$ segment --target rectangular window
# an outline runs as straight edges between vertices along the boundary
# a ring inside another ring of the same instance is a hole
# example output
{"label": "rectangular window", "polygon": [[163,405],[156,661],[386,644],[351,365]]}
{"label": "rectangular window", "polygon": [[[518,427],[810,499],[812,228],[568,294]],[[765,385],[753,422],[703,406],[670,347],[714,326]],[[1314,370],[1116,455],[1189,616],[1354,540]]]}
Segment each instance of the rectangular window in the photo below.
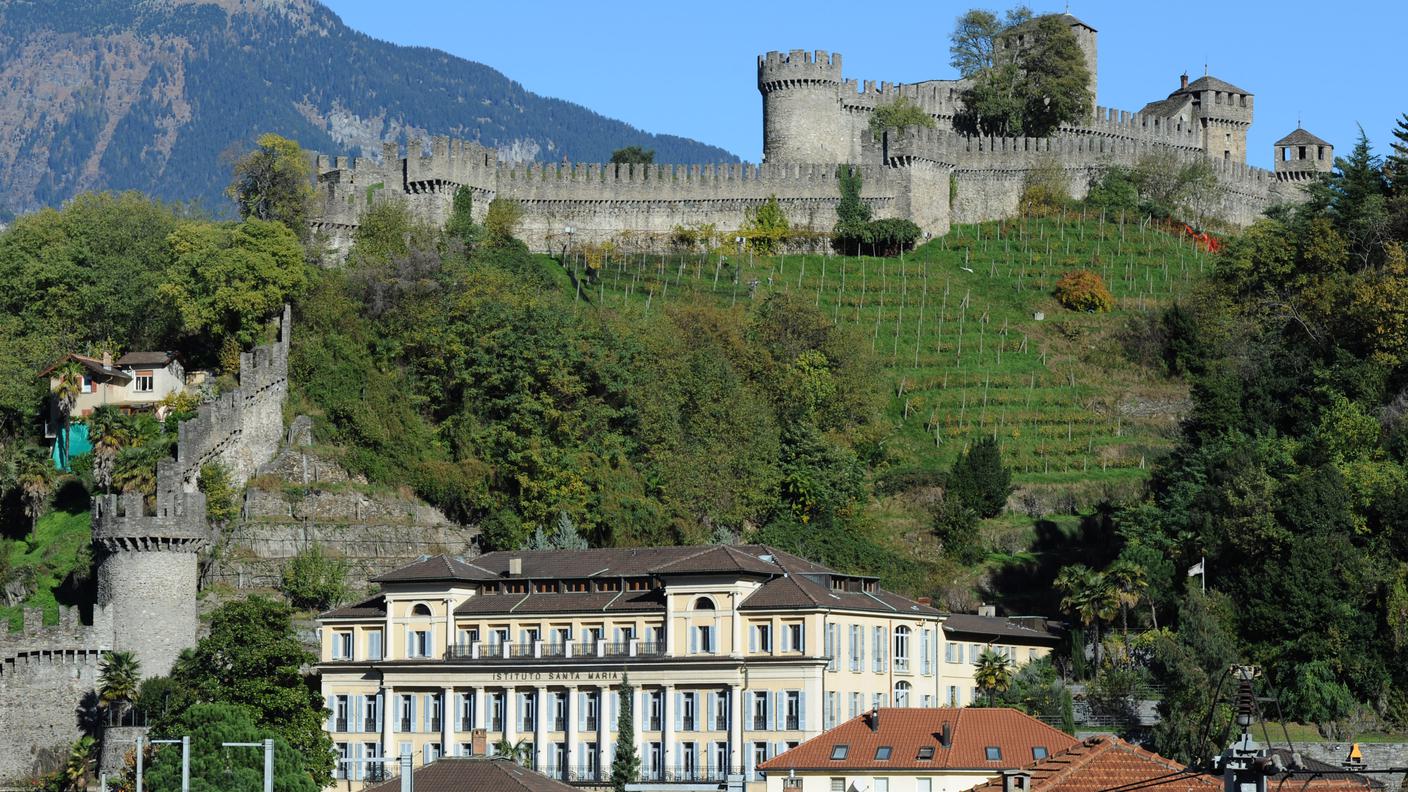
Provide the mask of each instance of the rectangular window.
{"label": "rectangular window", "polygon": [[133,387],[134,391],[140,393],[151,393],[154,389],[154,376],[152,371],[138,371],[135,375]]}
{"label": "rectangular window", "polygon": [[702,625],[696,626],[697,636],[696,640],[697,644],[698,652],[704,654],[710,654],[714,653],[713,631],[713,626]]}
{"label": "rectangular window", "polygon": [[802,728],[801,722],[801,693],[798,691],[787,691],[785,695],[785,723],[782,727],[788,730],[797,730]]}
{"label": "rectangular window", "polygon": [[334,744],[337,756],[337,760],[334,771],[334,778],[339,780],[351,777],[350,772],[353,765],[348,761],[350,758],[349,745],[344,742],[338,742]]}
{"label": "rectangular window", "polygon": [[1049,754],[1048,749],[1044,746],[1033,746],[1032,753],[1033,760],[1042,760],[1047,758]]}
{"label": "rectangular window", "polygon": [[861,694],[857,692],[853,692],[849,694],[848,717],[853,719],[860,714],[861,702]]}
{"label": "rectangular window", "polygon": [[720,774],[726,773],[729,768],[729,758],[728,743],[720,741],[712,743],[712,748],[710,760],[711,767],[716,770]]}
{"label": "rectangular window", "polygon": [[839,626],[835,624],[827,624],[825,632],[825,652],[828,659],[827,670],[831,672],[837,671],[838,667],[837,656],[839,652]]}
{"label": "rectangular window", "polygon": [[947,705],[951,707],[955,707],[959,705],[959,695],[957,686],[948,686],[948,696]]}
{"label": "rectangular window", "polygon": [[681,711],[680,715],[681,723],[681,729],[685,731],[692,731],[696,730],[697,718],[697,693],[690,692],[682,694],[681,699]]}
{"label": "rectangular window", "polygon": [[600,716],[600,709],[601,701],[599,692],[591,692],[584,697],[585,705],[584,724],[587,731],[596,731],[598,728],[598,720]]}
{"label": "rectangular window", "polygon": [[797,653],[805,653],[804,629],[804,625],[800,623],[786,625],[787,635],[788,650]]}
{"label": "rectangular window", "polygon": [[378,661],[383,659],[383,630],[371,630],[366,633],[367,637],[367,660]]}
{"label": "rectangular window", "polygon": [[754,765],[755,767],[767,761],[768,757],[768,743],[764,742],[756,742],[753,747]]}
{"label": "rectangular window", "polygon": [[347,695],[339,695],[334,698],[334,731],[339,732],[347,732],[349,729],[349,701]]}
{"label": "rectangular window", "polygon": [[755,730],[766,730],[770,728],[768,722],[768,707],[770,696],[768,692],[755,691],[753,695],[752,718],[752,728]]}
{"label": "rectangular window", "polygon": [[80,391],[83,393],[92,393],[94,389],[93,380],[90,375],[83,375]]}
{"label": "rectangular window", "polygon": [[337,632],[333,634],[333,659],[342,660],[354,660],[353,639],[353,633],[349,631],[347,632]]}
{"label": "rectangular window", "polygon": [[825,709],[824,716],[825,720],[823,728],[828,730],[834,727],[837,722],[839,703],[838,693],[829,690],[826,694]]}
{"label": "rectangular window", "polygon": [[500,732],[504,731],[504,721],[505,697],[506,693],[502,692],[491,693],[488,700],[490,708],[490,723],[489,728],[494,731]]}
{"label": "rectangular window", "polygon": [[647,694],[648,708],[648,718],[645,728],[654,731],[659,731],[662,727],[662,693],[658,691],[654,691]]}
{"label": "rectangular window", "polygon": [[752,626],[753,632],[752,640],[754,645],[749,648],[753,651],[764,654],[770,654],[772,651],[772,630],[770,624],[756,624]]}
{"label": "rectangular window", "polygon": [[407,694],[398,695],[398,731],[403,732],[409,732],[413,731],[413,700],[411,695]]}
{"label": "rectangular window", "polygon": [[728,729],[728,722],[729,694],[725,692],[721,692],[713,695],[714,706],[713,717],[713,729],[722,731]]}
{"label": "rectangular window", "polygon": [[927,777],[923,778],[918,778],[917,781],[916,792],[932,792],[932,779]]}
{"label": "rectangular window", "polygon": [[987,746],[985,749],[985,757],[987,761],[1000,761],[1002,758],[1000,746]]}
{"label": "rectangular window", "polygon": [[889,779],[884,777],[876,777],[874,780],[874,792],[889,792]]}
{"label": "rectangular window", "polygon": [[845,778],[834,778],[830,778],[830,783],[829,792],[845,792]]}
{"label": "rectangular window", "polygon": [[363,722],[363,726],[362,730],[366,732],[376,732],[380,731],[380,725],[377,717],[378,713],[377,696],[372,695],[364,696]]}
{"label": "rectangular window", "polygon": [[558,691],[551,694],[551,720],[549,724],[549,729],[553,731],[562,732],[566,731],[567,693],[564,691]]}
{"label": "rectangular window", "polygon": [[877,761],[887,761],[891,758],[892,750],[892,746],[880,746],[876,748],[874,759]]}
{"label": "rectangular window", "polygon": [[969,663],[973,665],[978,665],[983,648],[982,645],[976,644],[972,644],[969,648]]}
{"label": "rectangular window", "polygon": [[426,704],[429,721],[428,729],[432,732],[439,732],[441,727],[441,696],[438,694],[426,694]]}

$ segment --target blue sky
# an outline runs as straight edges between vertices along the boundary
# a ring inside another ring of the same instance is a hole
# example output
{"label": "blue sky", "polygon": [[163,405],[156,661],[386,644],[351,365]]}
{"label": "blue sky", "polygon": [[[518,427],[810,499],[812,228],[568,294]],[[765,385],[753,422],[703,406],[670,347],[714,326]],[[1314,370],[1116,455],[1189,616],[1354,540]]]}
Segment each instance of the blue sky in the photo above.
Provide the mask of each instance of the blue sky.
{"label": "blue sky", "polygon": [[[761,155],[761,101],[755,85],[757,55],[768,50],[821,49],[842,52],[846,77],[904,82],[955,76],[948,62],[948,39],[955,17],[976,4],[972,0],[880,3],[712,0],[708,2],[475,2],[464,0],[323,0],[352,27],[395,43],[433,47],[492,66],[536,93],[573,101],[649,131],[679,134],[723,147],[752,162]],[[1248,141],[1250,163],[1270,168],[1272,142],[1294,129],[1299,115],[1305,128],[1335,144],[1337,154],[1348,153],[1361,123],[1378,150],[1385,149],[1394,120],[1408,109],[1408,88],[1401,66],[1408,28],[1408,2],[1260,2],[1192,0],[1161,4],[1144,0],[1073,0],[1069,11],[1099,30],[1099,104],[1132,111],[1173,91],[1182,70],[1197,78],[1204,70],[1256,94],[1256,110]],[[1063,2],[1037,2],[1037,12],[1062,12]]]}

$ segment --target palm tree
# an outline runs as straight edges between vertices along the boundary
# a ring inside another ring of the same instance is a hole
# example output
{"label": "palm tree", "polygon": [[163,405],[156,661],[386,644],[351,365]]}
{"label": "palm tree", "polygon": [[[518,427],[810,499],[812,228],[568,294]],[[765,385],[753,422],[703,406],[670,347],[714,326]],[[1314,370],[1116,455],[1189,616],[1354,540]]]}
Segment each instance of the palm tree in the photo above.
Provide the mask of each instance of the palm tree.
{"label": "palm tree", "polygon": [[1125,643],[1128,647],[1128,618],[1129,610],[1138,605],[1149,585],[1145,569],[1133,561],[1121,559],[1114,562],[1104,571],[1104,578],[1108,583],[1112,597],[1120,609],[1122,628]]}
{"label": "palm tree", "polygon": [[99,666],[99,703],[106,707],[112,708],[120,718],[137,699],[141,679],[140,662],[130,650],[117,650],[106,652],[101,659]]}
{"label": "palm tree", "polygon": [[31,518],[31,528],[36,527],[39,518],[43,515],[53,491],[57,477],[57,472],[44,449],[33,446],[27,446],[20,449],[15,460],[15,483],[20,489],[26,515]]}
{"label": "palm tree", "polygon": [[88,418],[89,440],[93,447],[93,474],[96,485],[107,493],[111,491],[114,466],[117,454],[131,441],[124,416],[113,405],[103,405],[95,408]]}
{"label": "palm tree", "polygon": [[1005,655],[987,647],[981,654],[974,672],[974,680],[980,689],[986,692],[988,704],[992,706],[994,694],[1006,692],[1010,688],[1014,674],[1013,662]]}
{"label": "palm tree", "polygon": [[1110,593],[1110,586],[1104,575],[1080,563],[1063,568],[1054,582],[1055,587],[1064,593],[1059,607],[1078,618],[1084,625],[1093,627],[1095,631],[1096,661],[1100,661],[1100,624],[1113,616],[1115,605]]}
{"label": "palm tree", "polygon": [[88,781],[94,757],[96,746],[96,740],[90,736],[85,736],[76,741],[71,748],[62,772],[62,792],[85,792],[88,787]]}
{"label": "palm tree", "polygon": [[531,752],[530,745],[524,738],[512,743],[506,738],[500,738],[494,745],[495,755],[506,757],[523,767],[528,767],[531,762]]}
{"label": "palm tree", "polygon": [[82,391],[84,376],[84,368],[75,361],[71,360],[59,366],[53,373],[55,380],[52,390],[58,407],[60,419],[59,435],[61,446],[61,459],[67,461],[69,453],[69,428],[70,418],[78,397]]}

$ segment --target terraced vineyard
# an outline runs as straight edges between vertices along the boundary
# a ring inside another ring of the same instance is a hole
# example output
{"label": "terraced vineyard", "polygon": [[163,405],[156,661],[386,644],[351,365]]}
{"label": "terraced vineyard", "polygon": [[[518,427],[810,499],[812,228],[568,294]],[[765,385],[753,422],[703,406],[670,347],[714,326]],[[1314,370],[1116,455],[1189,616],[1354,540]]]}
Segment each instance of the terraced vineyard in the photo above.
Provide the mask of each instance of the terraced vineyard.
{"label": "terraced vineyard", "polygon": [[[805,255],[761,257],[747,253],[623,254],[608,256],[595,282],[578,277],[582,309],[650,313],[676,302],[702,300],[736,308],[778,291],[806,294],[836,322],[854,327],[873,351],[890,391],[888,411],[895,428],[889,451],[901,466],[947,465],[972,438],[996,435],[1020,483],[1039,489],[1066,489],[1076,482],[1111,483],[1141,480],[1153,455],[1170,444],[1185,395],[1182,386],[1130,361],[1116,336],[1136,313],[1159,308],[1189,289],[1212,262],[1196,242],[1144,220],[1073,215],[1063,218],[1021,219],[959,227],[899,259]],[[1056,281],[1068,270],[1089,268],[1102,276],[1116,299],[1115,311],[1101,315],[1074,313],[1059,306],[1050,295]],[[580,277],[585,263],[581,256],[568,256],[567,265]]]}

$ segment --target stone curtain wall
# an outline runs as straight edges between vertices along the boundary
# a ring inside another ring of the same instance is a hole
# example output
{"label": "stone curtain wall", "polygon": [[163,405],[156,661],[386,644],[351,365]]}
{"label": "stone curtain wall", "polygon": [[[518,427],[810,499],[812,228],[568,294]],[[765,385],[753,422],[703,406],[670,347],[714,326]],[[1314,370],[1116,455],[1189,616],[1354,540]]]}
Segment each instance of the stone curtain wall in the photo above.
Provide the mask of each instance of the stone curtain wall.
{"label": "stone curtain wall", "polygon": [[0,629],[0,788],[17,787],[30,776],[53,769],[63,763],[68,746],[84,734],[82,726],[85,708],[91,708],[97,680],[97,665],[102,650],[108,648],[107,637],[80,623],[78,609],[63,608],[58,626],[43,626],[41,609],[26,609],[22,631],[11,633]]}
{"label": "stone curtain wall", "polygon": [[195,492],[200,470],[207,463],[218,460],[228,468],[234,485],[238,488],[253,475],[257,467],[272,458],[277,452],[283,433],[282,406],[288,391],[288,354],[291,325],[290,307],[285,306],[279,321],[278,337],[272,344],[261,346],[240,356],[239,388],[200,406],[196,417],[180,424],[176,461],[181,490]]}

